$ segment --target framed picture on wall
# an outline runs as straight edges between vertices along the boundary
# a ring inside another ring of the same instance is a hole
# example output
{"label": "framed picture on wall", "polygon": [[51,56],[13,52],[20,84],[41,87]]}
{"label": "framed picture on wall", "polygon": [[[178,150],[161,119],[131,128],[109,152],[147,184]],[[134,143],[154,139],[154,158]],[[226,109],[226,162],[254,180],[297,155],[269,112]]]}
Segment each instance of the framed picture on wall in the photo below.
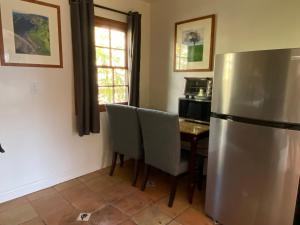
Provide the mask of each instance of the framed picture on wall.
{"label": "framed picture on wall", "polygon": [[179,22],[175,24],[174,64],[174,72],[187,72],[210,71],[214,70],[213,69],[214,39],[215,30],[215,15],[210,15],[202,17]]}
{"label": "framed picture on wall", "polygon": [[0,0],[1,11],[0,20],[0,51],[1,65],[6,66],[44,67],[63,68],[61,30],[60,6],[55,5],[35,0]]}

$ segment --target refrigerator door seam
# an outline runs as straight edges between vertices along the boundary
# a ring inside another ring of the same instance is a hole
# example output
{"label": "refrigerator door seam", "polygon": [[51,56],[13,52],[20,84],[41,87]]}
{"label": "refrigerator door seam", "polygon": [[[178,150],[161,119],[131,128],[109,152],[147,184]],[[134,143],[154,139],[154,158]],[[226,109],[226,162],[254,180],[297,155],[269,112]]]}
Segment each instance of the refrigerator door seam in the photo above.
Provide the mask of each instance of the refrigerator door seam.
{"label": "refrigerator door seam", "polygon": [[279,128],[283,129],[300,131],[300,124],[287,123],[283,122],[270,121],[247,118],[230,115],[220,114],[212,112],[211,115],[211,117],[225,120],[239,122],[248,124],[252,124],[262,126],[268,127]]}

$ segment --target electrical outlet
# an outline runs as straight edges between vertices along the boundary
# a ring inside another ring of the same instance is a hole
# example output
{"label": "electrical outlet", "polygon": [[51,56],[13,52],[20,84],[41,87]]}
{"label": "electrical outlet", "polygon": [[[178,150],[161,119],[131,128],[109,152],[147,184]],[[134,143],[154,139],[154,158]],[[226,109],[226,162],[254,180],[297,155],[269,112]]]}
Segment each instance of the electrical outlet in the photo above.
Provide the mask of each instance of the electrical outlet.
{"label": "electrical outlet", "polygon": [[39,85],[40,86],[39,82],[35,81],[31,83],[30,86],[30,94],[34,96],[39,94],[40,89]]}

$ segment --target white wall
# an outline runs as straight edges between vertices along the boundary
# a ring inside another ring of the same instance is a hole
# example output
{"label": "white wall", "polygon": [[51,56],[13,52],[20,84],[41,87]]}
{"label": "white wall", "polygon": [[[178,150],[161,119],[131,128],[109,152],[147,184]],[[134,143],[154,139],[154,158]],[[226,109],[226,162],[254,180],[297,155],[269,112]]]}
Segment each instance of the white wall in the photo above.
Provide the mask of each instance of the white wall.
{"label": "white wall", "polygon": [[151,25],[151,45],[152,49],[151,56],[151,74],[150,103],[151,107],[168,111],[177,112],[178,97],[183,95],[185,82],[184,81],[184,76],[201,77],[213,76],[213,72],[191,73],[173,73],[173,56],[174,28],[175,21],[176,22],[212,14],[217,14],[216,35],[216,53],[235,52],[241,51],[300,47],[300,0],[195,0],[153,0],[151,7]]}
{"label": "white wall", "polygon": [[[60,5],[62,13],[62,29],[64,64],[64,69],[0,67],[0,142],[6,150],[5,154],[0,154],[0,170],[1,174],[0,189],[0,202],[8,200],[55,184],[101,168],[109,164],[110,160],[106,115],[101,113],[101,134],[80,138],[74,130],[74,114],[73,83],[70,20],[68,0],[42,0]],[[172,71],[173,54],[174,22],[215,13],[217,17],[216,36],[216,53],[262,49],[300,47],[300,0],[189,0],[152,0],[150,17],[150,4],[139,0],[95,0],[95,3],[125,11],[136,10],[143,14],[142,19],[142,34],[141,105],[177,112],[177,98],[182,95],[184,87],[184,76],[212,76],[214,72],[208,73],[176,73]],[[109,13],[109,17],[120,17]],[[151,52],[151,64],[149,64]]]}
{"label": "white wall", "polygon": [[[101,114],[101,134],[98,134],[80,138],[75,132],[74,113],[72,52],[70,22],[69,5],[68,0],[43,0],[60,6],[62,19],[62,34],[64,65],[64,69],[7,67],[0,67],[0,142],[7,152],[0,155],[0,171],[1,175],[0,188],[0,202],[15,198],[53,185],[58,183],[96,170],[107,166],[110,162],[110,147],[107,136],[107,122],[105,113]],[[150,8],[149,4],[135,0],[122,0],[97,1],[97,3],[122,10],[139,10],[143,15],[143,33],[144,39],[142,53],[141,105],[147,106],[149,102],[149,92],[148,85],[149,79],[150,29]]]}

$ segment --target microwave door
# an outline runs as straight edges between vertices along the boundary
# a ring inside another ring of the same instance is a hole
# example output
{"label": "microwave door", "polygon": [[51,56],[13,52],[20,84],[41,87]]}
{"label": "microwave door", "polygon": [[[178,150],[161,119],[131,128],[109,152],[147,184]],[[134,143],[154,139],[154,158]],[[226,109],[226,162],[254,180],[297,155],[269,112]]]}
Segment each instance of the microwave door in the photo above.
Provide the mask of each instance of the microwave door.
{"label": "microwave door", "polygon": [[179,116],[182,118],[198,121],[202,122],[209,123],[210,119],[211,111],[211,102],[209,101],[199,101],[187,99],[180,99],[179,102]]}

